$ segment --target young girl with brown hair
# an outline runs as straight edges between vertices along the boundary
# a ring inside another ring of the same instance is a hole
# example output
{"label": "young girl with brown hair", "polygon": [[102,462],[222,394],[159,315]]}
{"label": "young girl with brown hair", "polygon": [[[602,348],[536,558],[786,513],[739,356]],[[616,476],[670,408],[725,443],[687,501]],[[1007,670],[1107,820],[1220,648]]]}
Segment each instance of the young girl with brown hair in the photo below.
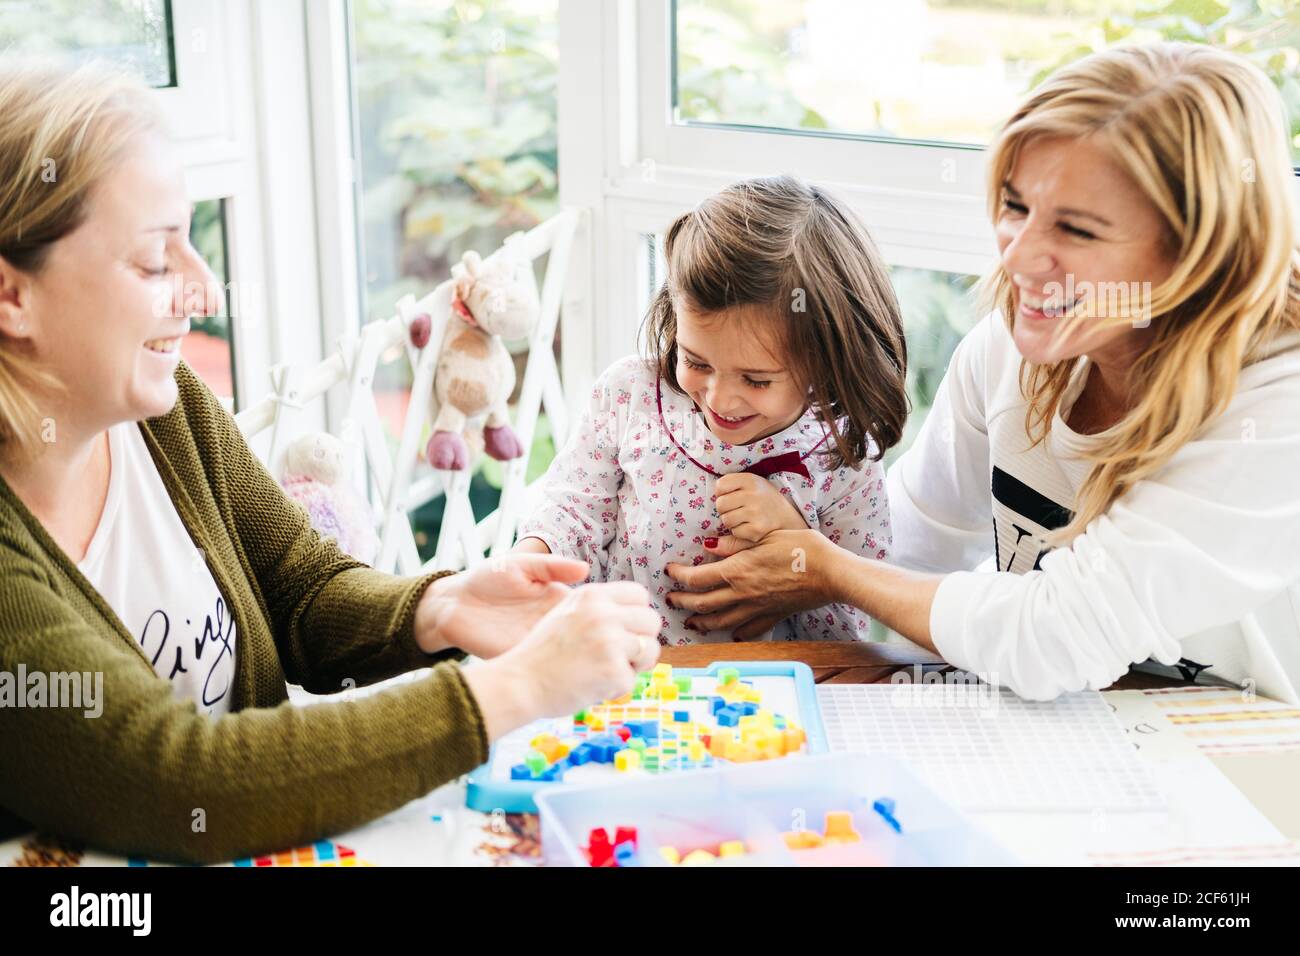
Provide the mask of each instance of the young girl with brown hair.
{"label": "young girl with brown hair", "polygon": [[[544,480],[544,505],[520,528],[517,550],[569,555],[589,562],[592,581],[633,580],[646,586],[662,619],[662,643],[731,639],[729,633],[700,634],[665,597],[672,584],[664,570],[667,562],[703,563],[723,533],[754,543],[773,530],[814,528],[841,546],[877,559],[886,556],[891,540],[880,456],[900,438],[907,410],[904,386],[906,355],[900,311],[879,254],[862,226],[835,198],[789,176],[736,183],[675,220],[665,236],[667,279],[653,301],[646,323],[648,359],[631,356],[612,365],[593,387],[587,412]],[[865,636],[870,619],[847,605],[831,605],[779,622],[768,638],[855,640]]]}

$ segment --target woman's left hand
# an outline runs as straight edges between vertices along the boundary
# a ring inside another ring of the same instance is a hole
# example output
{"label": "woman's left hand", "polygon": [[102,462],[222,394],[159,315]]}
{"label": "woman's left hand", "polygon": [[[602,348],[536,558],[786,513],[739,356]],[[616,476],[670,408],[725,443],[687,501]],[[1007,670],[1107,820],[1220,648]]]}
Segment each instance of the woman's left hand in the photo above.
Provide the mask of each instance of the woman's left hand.
{"label": "woman's left hand", "polygon": [[686,622],[698,631],[732,630],[738,640],[762,635],[779,621],[799,611],[820,607],[838,600],[831,589],[836,561],[846,555],[817,530],[776,530],[754,544],[725,535],[710,552],[725,559],[718,562],[694,566],[667,564],[667,572],[678,584],[693,591],[673,591],[667,596],[670,606],[698,612]]}
{"label": "woman's left hand", "polygon": [[586,580],[590,570],[584,562],[550,555],[513,554],[489,560],[474,568],[435,580],[425,591],[416,610],[415,639],[427,654],[455,647],[480,658],[492,658],[510,649],[527,635],[535,623],[563,599],[573,585]]}

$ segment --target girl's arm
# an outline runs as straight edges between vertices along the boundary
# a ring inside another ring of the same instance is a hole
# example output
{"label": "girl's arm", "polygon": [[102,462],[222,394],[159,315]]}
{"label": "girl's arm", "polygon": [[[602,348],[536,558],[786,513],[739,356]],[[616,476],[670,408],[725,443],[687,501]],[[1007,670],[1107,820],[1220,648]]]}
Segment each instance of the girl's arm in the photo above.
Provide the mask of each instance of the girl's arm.
{"label": "girl's arm", "polygon": [[532,515],[519,526],[515,550],[559,555],[585,561],[591,569],[591,580],[599,581],[605,578],[606,548],[617,530],[618,492],[624,476],[618,460],[623,427],[619,409],[627,409],[618,402],[620,387],[634,376],[641,360],[631,357],[614,364],[594,383],[586,409],[571,431],[564,448],[559,451],[543,479],[541,500]]}
{"label": "girl's arm", "polygon": [[541,538],[535,537],[525,537],[518,540],[511,550],[516,553],[527,553],[548,555],[552,553],[548,545]]}

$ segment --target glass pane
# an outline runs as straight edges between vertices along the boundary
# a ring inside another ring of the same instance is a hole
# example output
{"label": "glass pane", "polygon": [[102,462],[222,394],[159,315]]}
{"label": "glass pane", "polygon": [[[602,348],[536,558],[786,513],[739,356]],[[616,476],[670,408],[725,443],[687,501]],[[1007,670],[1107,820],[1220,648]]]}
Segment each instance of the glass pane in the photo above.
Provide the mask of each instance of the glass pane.
{"label": "glass pane", "polygon": [[1027,91],[1056,67],[1105,47],[1167,39],[1209,43],[1249,56],[1280,86],[1289,106],[1295,155],[1300,163],[1300,12],[1293,0],[855,0],[675,0],[675,102],[676,121],[820,131],[983,145]]}
{"label": "glass pane", "polygon": [[92,59],[105,60],[130,70],[154,87],[170,87],[176,84],[175,56],[172,35],[171,0],[0,0],[0,48],[7,53],[38,57],[55,57],[73,64]]}
{"label": "glass pane", "polygon": [[[450,268],[470,248],[487,256],[511,234],[535,226],[558,211],[556,140],[558,0],[507,0],[489,3],[417,0],[353,0],[351,6],[354,91],[357,115],[365,320],[391,317],[398,299],[409,292],[420,298],[450,276]],[[411,400],[411,368],[404,360],[382,366],[376,377],[376,396],[394,449]],[[480,519],[497,506],[502,469],[490,457],[480,456],[470,497]],[[414,514],[422,557],[431,557],[443,505],[440,497]],[[543,472],[554,454],[544,416],[538,427],[529,476]],[[522,382],[527,343],[507,343],[515,357],[518,382]],[[540,282],[545,259],[537,263]]]}
{"label": "glass pane", "polygon": [[893,463],[911,444],[933,405],[935,395],[956,345],[979,319],[972,290],[977,280],[977,276],[922,269],[895,267],[891,269],[891,278],[903,315],[908,351],[907,388],[911,406],[902,441],[885,455],[886,466]]}
{"label": "glass pane", "polygon": [[641,234],[637,265],[637,285],[639,298],[638,302],[640,317],[644,317],[654,296],[665,281],[666,271],[662,236],[658,234]]}
{"label": "glass pane", "polygon": [[230,311],[235,304],[228,264],[226,212],[226,199],[214,199],[194,203],[189,239],[227,292],[220,315],[207,317],[199,316],[192,318],[190,334],[184,339],[182,349],[186,362],[218,397],[236,406],[233,323]]}

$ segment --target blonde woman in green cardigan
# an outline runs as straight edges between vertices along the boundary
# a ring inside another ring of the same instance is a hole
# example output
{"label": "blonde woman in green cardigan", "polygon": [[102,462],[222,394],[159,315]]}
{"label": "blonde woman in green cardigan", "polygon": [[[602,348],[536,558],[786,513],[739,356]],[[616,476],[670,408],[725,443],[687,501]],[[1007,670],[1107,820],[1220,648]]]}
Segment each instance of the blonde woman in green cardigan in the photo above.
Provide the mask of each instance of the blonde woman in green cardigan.
{"label": "blonde woman in green cardigan", "polygon": [[[657,660],[659,621],[643,588],[629,582],[569,589],[588,575],[580,561],[518,555],[462,574],[401,578],[368,569],[323,540],[250,452],[231,418],[177,355],[191,314],[215,310],[221,292],[187,239],[190,211],[180,170],[143,86],[93,68],[72,73],[13,67],[0,70],[0,835],[35,827],[111,851],[206,863],[297,844],[348,829],[391,810],[482,764],[491,741],[539,716],[559,714],[630,689],[635,673]],[[287,702],[286,680],[325,694],[419,668],[431,668],[422,679],[357,700],[296,708]],[[88,693],[78,707],[54,691],[79,674]],[[463,669],[454,661],[466,653],[485,659]],[[198,305],[183,300],[194,289],[203,290]]]}

